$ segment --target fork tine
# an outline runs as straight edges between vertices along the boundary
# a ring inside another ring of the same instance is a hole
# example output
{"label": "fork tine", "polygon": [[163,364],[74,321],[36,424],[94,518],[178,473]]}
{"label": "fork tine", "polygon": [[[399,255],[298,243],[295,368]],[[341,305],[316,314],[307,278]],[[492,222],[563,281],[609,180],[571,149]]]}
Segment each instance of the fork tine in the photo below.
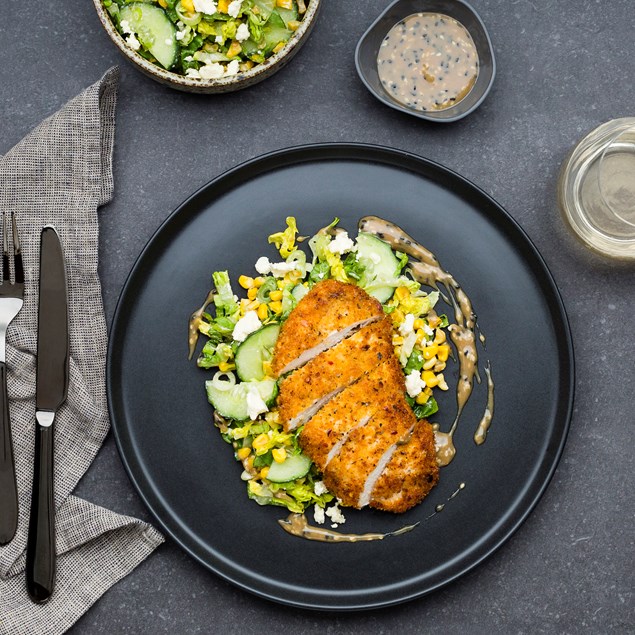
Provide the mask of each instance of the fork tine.
{"label": "fork tine", "polygon": [[8,231],[7,215],[4,211],[3,214],[3,273],[2,271],[3,277],[2,282],[10,282],[9,248],[8,237],[9,232]]}
{"label": "fork tine", "polygon": [[12,224],[12,232],[14,251],[15,282],[18,284],[24,284],[24,274],[22,257],[15,212],[11,212]]}

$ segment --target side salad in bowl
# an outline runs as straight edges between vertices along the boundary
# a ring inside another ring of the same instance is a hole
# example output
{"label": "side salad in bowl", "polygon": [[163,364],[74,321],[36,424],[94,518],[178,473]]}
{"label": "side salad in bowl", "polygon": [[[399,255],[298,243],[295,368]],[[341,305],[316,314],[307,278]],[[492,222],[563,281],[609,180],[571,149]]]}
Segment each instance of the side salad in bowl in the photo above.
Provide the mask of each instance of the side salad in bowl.
{"label": "side salad in bowl", "polygon": [[94,0],[103,25],[119,48],[144,71],[158,79],[169,81],[178,87],[234,84],[239,87],[263,78],[298,46],[308,34],[319,5],[319,0]]}
{"label": "side salad in bowl", "polygon": [[[408,271],[409,258],[372,234],[361,232],[353,239],[338,226],[338,218],[307,240],[299,236],[295,218],[288,216],[286,229],[268,236],[268,242],[274,244],[279,254],[279,262],[262,255],[254,264],[255,272],[245,272],[236,279],[242,298],[236,294],[227,271],[213,272],[214,291],[210,296],[213,312],[197,311],[194,326],[207,340],[197,361],[198,366],[215,372],[206,382],[207,396],[214,409],[215,422],[224,440],[233,447],[236,460],[243,464],[241,478],[246,481],[248,496],[259,504],[281,506],[300,514],[313,505],[316,522],[324,522],[325,508],[336,498],[325,486],[318,469],[302,451],[298,439],[303,427],[287,431],[282,426],[277,402],[280,380],[272,370],[272,358],[281,327],[300,301],[318,284],[328,279],[359,286],[379,302],[392,327],[392,346],[404,377],[407,402],[417,420],[424,419],[438,411],[433,389],[449,389],[443,374],[451,349],[446,337],[447,317],[434,312],[439,292],[426,293]],[[336,503],[325,511],[334,526],[345,521]]]}

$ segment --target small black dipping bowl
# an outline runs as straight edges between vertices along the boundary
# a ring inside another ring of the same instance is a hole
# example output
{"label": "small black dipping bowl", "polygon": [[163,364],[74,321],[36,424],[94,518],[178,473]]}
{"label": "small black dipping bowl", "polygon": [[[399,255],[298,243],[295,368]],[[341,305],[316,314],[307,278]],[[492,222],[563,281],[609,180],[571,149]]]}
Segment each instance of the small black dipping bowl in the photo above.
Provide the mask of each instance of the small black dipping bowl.
{"label": "small black dipping bowl", "polygon": [[[371,93],[385,104],[397,110],[425,120],[437,122],[451,122],[461,119],[477,108],[485,98],[491,88],[495,75],[496,67],[492,45],[484,24],[473,8],[462,0],[395,0],[375,21],[364,34],[358,43],[355,56],[356,68],[361,79]],[[378,76],[377,59],[380,46],[385,37],[392,27],[410,15],[423,12],[428,13],[440,13],[450,16],[465,26],[474,41],[479,59],[479,72],[477,80],[470,92],[460,101],[447,109],[435,111],[420,111],[409,108],[394,100],[383,87]]]}

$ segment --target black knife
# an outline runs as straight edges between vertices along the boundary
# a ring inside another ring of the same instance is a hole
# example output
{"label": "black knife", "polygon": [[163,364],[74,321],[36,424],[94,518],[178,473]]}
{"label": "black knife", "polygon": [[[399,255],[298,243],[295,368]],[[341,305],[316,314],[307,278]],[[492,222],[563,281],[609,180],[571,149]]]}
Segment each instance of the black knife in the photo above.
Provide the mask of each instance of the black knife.
{"label": "black knife", "polygon": [[55,580],[55,536],[53,478],[54,421],[56,412],[66,399],[69,374],[69,346],[67,290],[64,260],[61,243],[55,228],[46,225],[41,234],[37,353],[35,457],[32,499],[27,549],[26,575],[28,593],[34,602],[45,602],[53,592]]}

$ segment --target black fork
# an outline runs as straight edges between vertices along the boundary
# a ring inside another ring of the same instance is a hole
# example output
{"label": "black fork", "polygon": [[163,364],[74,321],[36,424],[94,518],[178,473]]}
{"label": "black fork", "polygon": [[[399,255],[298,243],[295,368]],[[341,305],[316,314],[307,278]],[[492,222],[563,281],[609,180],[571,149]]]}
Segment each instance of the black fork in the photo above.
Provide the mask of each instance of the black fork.
{"label": "black fork", "polygon": [[[23,304],[24,286],[24,274],[15,214],[3,213],[3,236],[2,277],[0,287],[0,456],[0,546],[9,543],[15,534],[18,520],[18,501],[12,438],[11,433],[7,387],[6,342],[7,327],[19,312]],[[9,233],[12,233],[13,254],[10,253],[9,240]],[[12,282],[10,274],[12,260],[13,262],[14,276]]]}

